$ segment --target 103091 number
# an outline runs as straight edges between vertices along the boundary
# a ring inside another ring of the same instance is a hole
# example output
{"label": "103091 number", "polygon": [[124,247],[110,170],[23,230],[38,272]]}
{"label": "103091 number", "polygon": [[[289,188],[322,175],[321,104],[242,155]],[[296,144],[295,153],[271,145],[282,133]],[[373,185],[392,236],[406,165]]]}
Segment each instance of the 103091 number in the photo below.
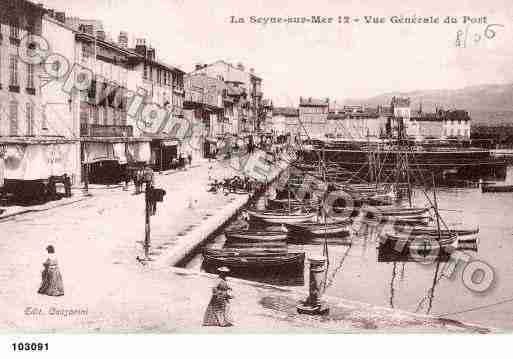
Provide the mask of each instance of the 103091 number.
{"label": "103091 number", "polygon": [[49,346],[48,343],[37,343],[33,342],[33,343],[26,342],[24,343],[21,342],[17,343],[12,343],[13,352],[14,351],[48,351]]}

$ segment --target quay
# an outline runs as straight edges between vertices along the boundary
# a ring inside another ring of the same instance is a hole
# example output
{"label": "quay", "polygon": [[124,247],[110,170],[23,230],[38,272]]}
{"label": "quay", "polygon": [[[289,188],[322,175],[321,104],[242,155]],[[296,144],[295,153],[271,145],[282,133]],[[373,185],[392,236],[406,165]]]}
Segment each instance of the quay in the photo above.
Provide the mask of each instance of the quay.
{"label": "quay", "polygon": [[[332,297],[324,298],[330,306],[330,314],[321,318],[297,314],[296,304],[307,296],[304,291],[229,278],[235,297],[231,304],[236,326],[229,328],[206,328],[201,326],[203,314],[217,278],[212,275],[170,266],[182,259],[248,200],[246,196],[207,193],[208,176],[219,179],[233,174],[234,169],[221,163],[204,161],[185,171],[177,171],[157,176],[155,184],[167,190],[166,200],[158,205],[157,216],[152,217],[152,249],[150,254],[155,260],[144,265],[134,259],[141,254],[144,235],[144,200],[142,195],[137,196],[120,188],[91,188],[92,197],[67,205],[11,217],[0,224],[4,240],[0,244],[0,281],[7,283],[0,292],[0,332],[8,332],[14,329],[21,333],[71,333],[114,332],[132,333],[211,332],[215,333],[244,332],[308,333],[315,332],[348,332],[488,333],[495,330],[456,321],[425,316]],[[64,297],[48,297],[37,294],[45,247],[49,244],[54,244],[63,276],[65,292]],[[76,313],[68,315],[56,315],[50,313]]]}

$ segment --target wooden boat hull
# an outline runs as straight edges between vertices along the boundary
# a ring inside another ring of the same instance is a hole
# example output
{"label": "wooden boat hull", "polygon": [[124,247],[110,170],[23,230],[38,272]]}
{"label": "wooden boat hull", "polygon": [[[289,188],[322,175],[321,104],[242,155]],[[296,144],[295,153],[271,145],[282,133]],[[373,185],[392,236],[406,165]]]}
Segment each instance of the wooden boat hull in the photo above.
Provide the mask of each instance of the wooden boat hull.
{"label": "wooden boat hull", "polygon": [[485,193],[502,193],[513,192],[513,185],[508,185],[488,184],[483,184],[481,187],[482,192]]}
{"label": "wooden boat hull", "polygon": [[287,214],[267,212],[258,212],[248,211],[248,212],[252,218],[263,221],[268,223],[279,224],[291,224],[304,222],[313,220],[316,216],[316,213],[302,214]]}
{"label": "wooden boat hull", "polygon": [[296,233],[308,235],[312,237],[325,236],[340,236],[345,237],[350,235],[351,233],[348,227],[352,224],[352,220],[346,220],[337,222],[324,224],[315,222],[307,222],[296,224],[291,224],[287,226],[292,233]]}
{"label": "wooden boat hull", "polygon": [[271,231],[248,231],[225,231],[225,235],[228,241],[251,242],[276,241],[285,241],[287,237],[287,232]]}
{"label": "wooden boat hull", "polygon": [[388,234],[380,237],[379,247],[386,248],[396,252],[398,254],[409,254],[416,253],[421,255],[424,254],[437,255],[441,252],[448,254],[452,253],[458,246],[458,239],[456,235],[453,235],[444,237],[440,240],[431,236],[401,236]]}
{"label": "wooden boat hull", "polygon": [[207,250],[203,254],[204,262],[204,266],[215,268],[226,266],[233,272],[248,271],[285,270],[298,269],[302,270],[304,267],[305,253],[269,253],[265,255],[256,255],[253,253],[222,251],[211,252]]}

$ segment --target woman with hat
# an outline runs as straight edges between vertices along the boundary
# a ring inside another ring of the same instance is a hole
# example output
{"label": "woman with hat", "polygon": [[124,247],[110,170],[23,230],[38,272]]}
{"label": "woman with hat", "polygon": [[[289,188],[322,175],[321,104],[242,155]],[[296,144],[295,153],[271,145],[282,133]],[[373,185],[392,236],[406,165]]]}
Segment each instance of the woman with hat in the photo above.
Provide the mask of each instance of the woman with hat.
{"label": "woman with hat", "polygon": [[227,267],[222,267],[218,269],[220,281],[213,289],[213,293],[205,313],[203,322],[203,326],[219,326],[223,327],[234,326],[230,315],[229,302],[233,297],[228,293],[232,290],[228,285],[226,280],[229,270]]}
{"label": "woman with hat", "polygon": [[37,293],[50,296],[60,296],[64,295],[63,283],[61,274],[59,270],[57,260],[55,256],[55,250],[54,246],[50,245],[46,247],[48,254],[48,259],[43,263],[44,269],[42,272],[42,283]]}

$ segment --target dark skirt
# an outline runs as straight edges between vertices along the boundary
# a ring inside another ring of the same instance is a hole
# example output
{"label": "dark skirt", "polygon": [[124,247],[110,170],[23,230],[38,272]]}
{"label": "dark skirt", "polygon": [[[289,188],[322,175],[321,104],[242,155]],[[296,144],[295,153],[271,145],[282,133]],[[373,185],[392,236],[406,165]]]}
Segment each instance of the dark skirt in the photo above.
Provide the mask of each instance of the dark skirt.
{"label": "dark skirt", "polygon": [[37,293],[50,296],[60,296],[64,295],[64,293],[62,277],[57,265],[46,265],[45,263],[45,268],[42,272],[42,283]]}

